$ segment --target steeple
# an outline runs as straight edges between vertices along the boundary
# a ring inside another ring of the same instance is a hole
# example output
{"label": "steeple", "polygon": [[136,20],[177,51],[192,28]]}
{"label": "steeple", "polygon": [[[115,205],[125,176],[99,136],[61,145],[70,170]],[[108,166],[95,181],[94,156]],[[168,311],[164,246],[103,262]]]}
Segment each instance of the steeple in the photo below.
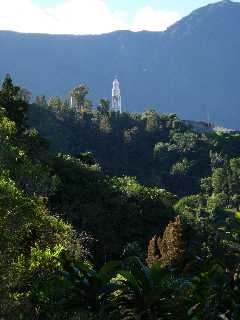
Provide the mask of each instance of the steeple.
{"label": "steeple", "polygon": [[117,112],[122,112],[121,107],[121,95],[119,82],[117,78],[115,78],[114,82],[113,80],[112,97],[112,109]]}

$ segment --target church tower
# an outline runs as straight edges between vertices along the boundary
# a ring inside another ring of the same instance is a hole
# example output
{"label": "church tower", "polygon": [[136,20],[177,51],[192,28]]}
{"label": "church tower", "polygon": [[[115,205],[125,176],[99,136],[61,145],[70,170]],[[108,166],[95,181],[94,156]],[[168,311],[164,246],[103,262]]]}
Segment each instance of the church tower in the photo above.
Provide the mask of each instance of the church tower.
{"label": "church tower", "polygon": [[119,82],[116,78],[113,82],[112,97],[112,109],[117,112],[122,112],[121,103],[121,95]]}

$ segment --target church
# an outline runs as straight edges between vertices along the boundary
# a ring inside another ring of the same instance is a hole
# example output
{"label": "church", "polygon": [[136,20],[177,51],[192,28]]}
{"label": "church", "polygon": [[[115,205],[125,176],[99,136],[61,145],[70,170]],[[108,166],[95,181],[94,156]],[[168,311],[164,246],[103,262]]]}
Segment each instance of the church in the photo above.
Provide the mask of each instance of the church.
{"label": "church", "polygon": [[120,86],[118,79],[115,78],[113,82],[112,95],[112,108],[115,112],[119,112],[122,113],[121,99],[121,95]]}

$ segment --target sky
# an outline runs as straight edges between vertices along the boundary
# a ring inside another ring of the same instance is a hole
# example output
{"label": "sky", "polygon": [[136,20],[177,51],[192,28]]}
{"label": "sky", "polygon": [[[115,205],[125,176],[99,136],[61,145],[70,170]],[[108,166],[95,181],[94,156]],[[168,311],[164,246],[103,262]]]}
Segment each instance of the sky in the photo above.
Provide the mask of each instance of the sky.
{"label": "sky", "polygon": [[134,31],[146,30],[155,31],[162,31],[192,11],[197,8],[216,1],[212,0],[114,0],[0,0],[0,30],[9,30],[23,32],[61,34],[98,34],[126,29]]}

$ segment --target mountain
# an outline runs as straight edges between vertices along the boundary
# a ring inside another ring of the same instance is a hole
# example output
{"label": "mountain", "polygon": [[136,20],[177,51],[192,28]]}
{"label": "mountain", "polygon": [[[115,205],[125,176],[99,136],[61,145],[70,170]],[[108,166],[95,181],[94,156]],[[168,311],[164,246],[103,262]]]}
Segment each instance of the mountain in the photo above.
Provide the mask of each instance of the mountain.
{"label": "mountain", "polygon": [[119,77],[123,99],[123,105],[131,111],[142,111],[145,107],[154,106],[161,112],[176,113],[181,117],[186,119],[205,120],[210,116],[211,121],[223,126],[239,129],[240,125],[238,119],[240,115],[240,38],[239,34],[240,26],[240,3],[226,0],[206,6],[195,11],[163,32],[141,32],[119,31],[107,34],[83,36],[35,34],[26,34],[4,31],[0,31],[0,75],[1,79],[7,71],[12,74],[16,82],[30,90],[35,95],[56,95],[65,96],[72,87],[79,83],[85,83],[91,88],[90,97],[96,104],[100,97],[110,97],[112,81],[115,76]]}

